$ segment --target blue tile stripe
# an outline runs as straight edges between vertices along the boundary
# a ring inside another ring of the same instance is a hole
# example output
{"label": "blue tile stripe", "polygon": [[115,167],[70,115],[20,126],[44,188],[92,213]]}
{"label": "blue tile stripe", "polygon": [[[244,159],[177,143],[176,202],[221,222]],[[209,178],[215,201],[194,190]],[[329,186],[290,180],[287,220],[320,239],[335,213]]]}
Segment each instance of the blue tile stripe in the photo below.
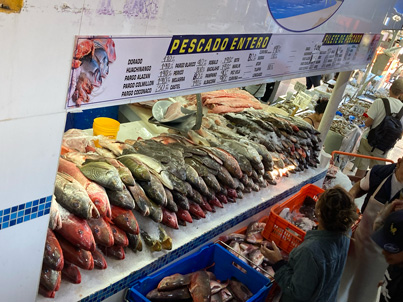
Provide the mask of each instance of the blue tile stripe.
{"label": "blue tile stripe", "polygon": [[22,223],[45,215],[49,214],[51,204],[52,196],[47,196],[49,197],[44,197],[37,200],[32,201],[1,210],[0,211],[0,230],[2,230]]}
{"label": "blue tile stripe", "polygon": [[144,277],[149,275],[167,264],[172,262],[191,251],[203,245],[210,240],[236,225],[260,212],[278,202],[294,194],[307,184],[314,183],[322,179],[326,176],[327,171],[325,171],[297,185],[262,203],[234,218],[201,235],[190,242],[175,250],[158,258],[153,262],[127,276],[126,277],[95,293],[80,300],[80,302],[90,302],[101,301],[126,288],[133,286],[135,282]]}

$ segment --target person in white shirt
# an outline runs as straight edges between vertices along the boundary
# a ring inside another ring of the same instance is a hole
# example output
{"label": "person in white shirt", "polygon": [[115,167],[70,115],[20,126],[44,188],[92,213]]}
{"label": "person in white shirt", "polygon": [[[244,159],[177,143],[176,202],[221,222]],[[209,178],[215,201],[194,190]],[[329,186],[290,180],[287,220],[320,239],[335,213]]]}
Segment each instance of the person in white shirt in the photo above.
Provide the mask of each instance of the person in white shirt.
{"label": "person in white shirt", "polygon": [[[378,126],[382,122],[386,115],[385,108],[382,99],[376,99],[370,107],[367,113],[368,117],[365,122],[365,126],[368,127],[363,133],[357,153],[360,154],[375,157],[386,158],[387,154],[388,153],[369,145],[367,138],[369,131]],[[390,105],[391,113],[398,113],[403,106],[403,102],[399,98],[403,96],[403,79],[399,78],[393,82],[390,88],[388,100]],[[370,159],[356,157],[354,164],[357,168],[355,176],[362,178],[365,174],[368,168],[372,168],[375,164],[385,164],[385,161],[377,161]],[[401,121],[403,124],[403,117]]]}

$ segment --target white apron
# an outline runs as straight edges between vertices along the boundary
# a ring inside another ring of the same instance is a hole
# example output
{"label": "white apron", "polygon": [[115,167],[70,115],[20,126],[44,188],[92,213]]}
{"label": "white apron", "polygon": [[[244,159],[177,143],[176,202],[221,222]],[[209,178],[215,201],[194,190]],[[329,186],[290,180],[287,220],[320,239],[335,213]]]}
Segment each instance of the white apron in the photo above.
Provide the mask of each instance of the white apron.
{"label": "white apron", "polygon": [[387,177],[378,187],[369,200],[364,212],[361,220],[353,236],[345,268],[343,272],[337,302],[374,302],[377,296],[378,284],[382,279],[385,271],[388,265],[382,254],[382,249],[369,237],[373,232],[373,224],[378,213],[386,206],[378,201],[374,198],[387,179]]}

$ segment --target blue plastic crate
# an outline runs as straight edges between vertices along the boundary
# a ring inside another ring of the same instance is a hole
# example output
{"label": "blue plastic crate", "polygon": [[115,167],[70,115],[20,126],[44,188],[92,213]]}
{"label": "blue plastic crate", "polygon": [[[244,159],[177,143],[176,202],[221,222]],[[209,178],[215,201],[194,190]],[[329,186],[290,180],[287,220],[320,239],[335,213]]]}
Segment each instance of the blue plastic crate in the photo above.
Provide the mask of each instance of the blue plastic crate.
{"label": "blue plastic crate", "polygon": [[[271,281],[262,275],[238,258],[233,255],[221,246],[217,244],[210,244],[203,247],[198,251],[156,272],[149,276],[145,277],[138,281],[129,289],[126,297],[128,301],[134,302],[145,301],[150,301],[145,297],[147,293],[156,288],[161,280],[165,277],[177,273],[186,274],[207,268],[213,264],[216,264],[208,269],[216,275],[217,279],[223,282],[232,277],[234,277],[248,287],[250,291],[255,295],[247,301],[253,301],[257,302],[264,301],[267,296],[272,285]],[[237,268],[234,264],[239,265],[242,269]]]}

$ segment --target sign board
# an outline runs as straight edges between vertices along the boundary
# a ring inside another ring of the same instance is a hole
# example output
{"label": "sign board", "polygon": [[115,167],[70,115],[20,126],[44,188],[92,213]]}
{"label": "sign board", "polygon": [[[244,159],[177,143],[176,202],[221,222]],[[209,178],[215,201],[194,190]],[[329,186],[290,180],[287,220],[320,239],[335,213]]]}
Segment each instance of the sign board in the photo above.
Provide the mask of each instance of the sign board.
{"label": "sign board", "polygon": [[364,114],[365,110],[365,108],[359,105],[355,104],[352,108],[351,110],[355,115],[360,116]]}
{"label": "sign board", "polygon": [[294,90],[299,91],[305,91],[306,89],[306,85],[303,84],[297,81],[295,85],[294,86]]}
{"label": "sign board", "polygon": [[[66,108],[80,106],[84,107],[89,104],[112,105],[118,101],[136,102],[136,98],[147,96],[150,100],[166,97],[179,92],[185,95],[196,88],[207,87],[214,90],[227,84],[239,83],[240,87],[246,80],[274,80],[286,76],[303,76],[308,72],[342,68],[364,67],[372,58],[380,35],[366,34],[286,34],[202,35],[191,35],[156,37],[77,37],[72,67]],[[315,53],[315,60],[311,59]]]}
{"label": "sign board", "polygon": [[305,109],[311,101],[312,97],[304,92],[300,91],[301,92],[298,92],[293,101],[293,103],[301,109]]}

